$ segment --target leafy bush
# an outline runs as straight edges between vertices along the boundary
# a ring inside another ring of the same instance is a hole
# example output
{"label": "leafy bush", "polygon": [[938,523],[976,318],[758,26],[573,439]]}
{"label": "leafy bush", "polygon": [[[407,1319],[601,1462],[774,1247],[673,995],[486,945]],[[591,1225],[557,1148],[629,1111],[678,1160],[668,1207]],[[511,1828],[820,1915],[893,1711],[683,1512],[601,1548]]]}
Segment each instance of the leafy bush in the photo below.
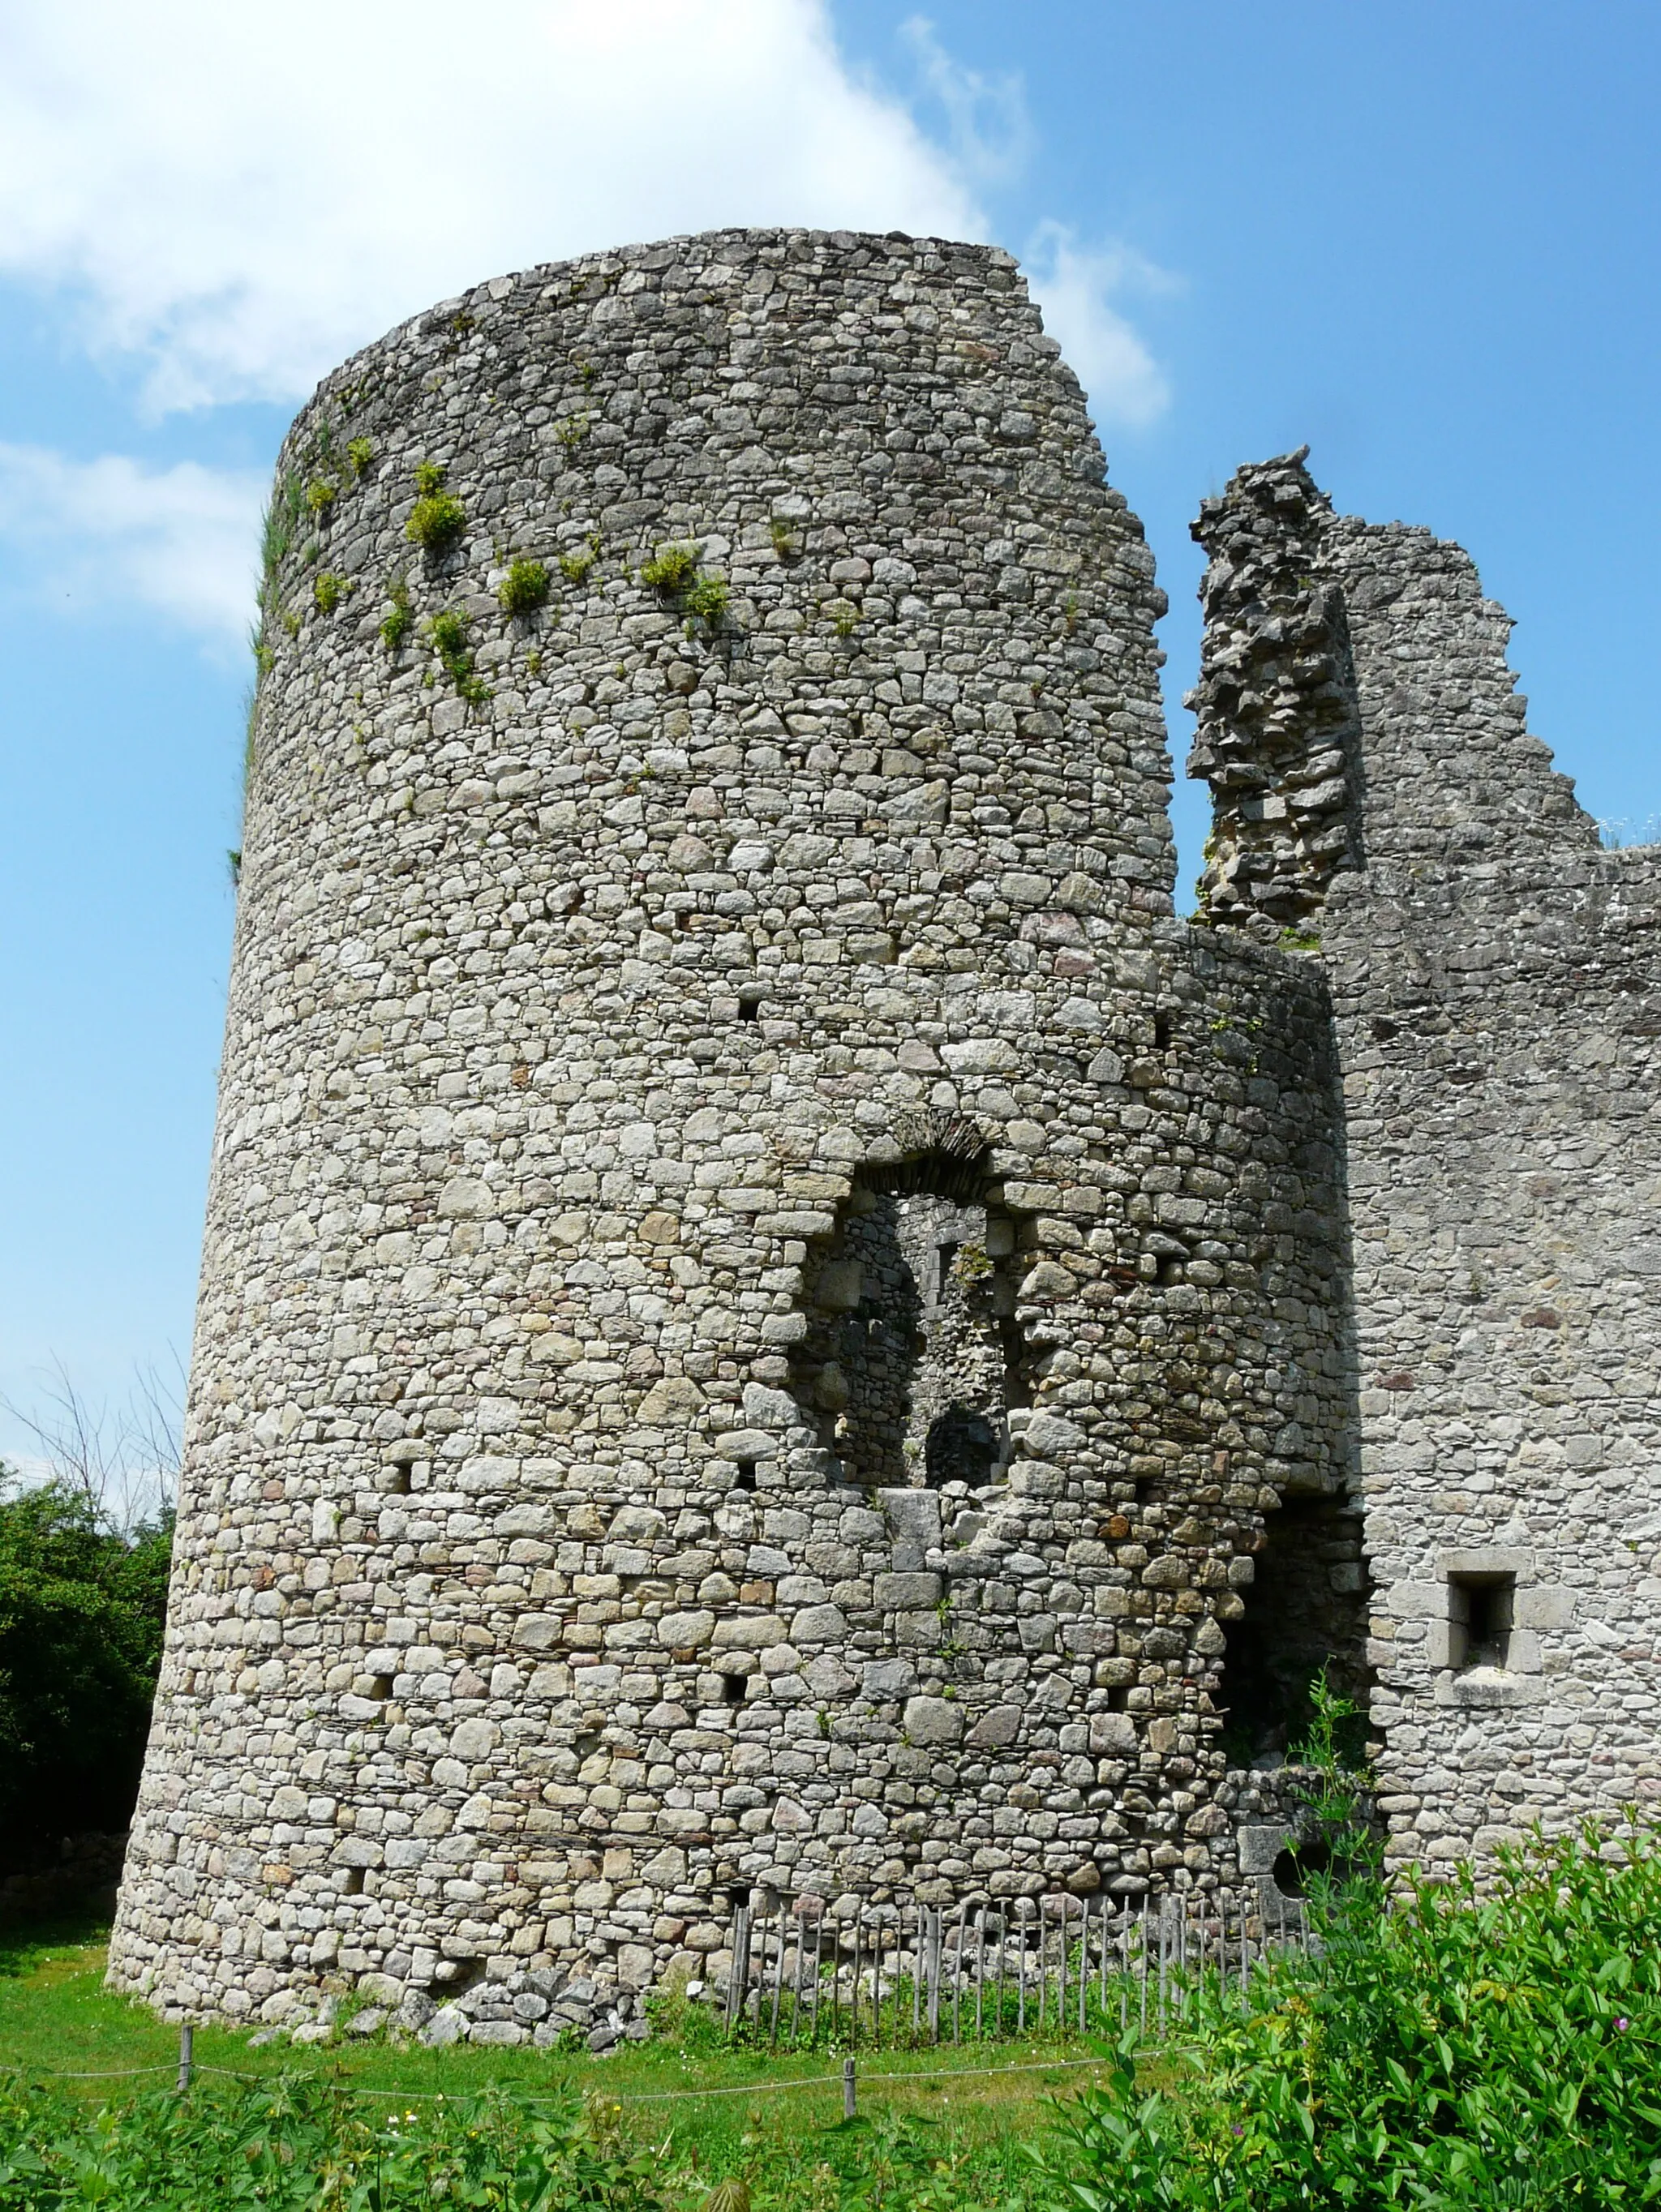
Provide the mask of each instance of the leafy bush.
{"label": "leafy bush", "polygon": [[374,447],[372,440],[364,434],[350,440],[346,448],[347,458],[355,477],[361,478],[366,471],[373,458]]}
{"label": "leafy bush", "polygon": [[467,625],[465,617],[458,611],[447,610],[431,618],[428,631],[442,665],[459,696],[472,703],[480,703],[490,696],[490,689],[474,671],[472,653],[465,645]]}
{"label": "leafy bush", "polygon": [[653,558],[643,564],[639,573],[642,584],[667,594],[677,594],[688,587],[697,574],[700,549],[694,544],[678,543],[662,546]]}
{"label": "leafy bush", "polygon": [[447,471],[444,465],[423,460],[414,471],[418,495],[406,525],[406,536],[434,556],[447,550],[457,541],[465,526],[465,511],[459,499],[442,488]]}
{"label": "leafy bush", "polygon": [[307,484],[305,495],[307,506],[314,514],[326,514],[339,497],[339,485],[330,478],[316,478]]}
{"label": "leafy bush", "polygon": [[315,603],[319,611],[326,615],[333,613],[353,588],[351,580],[332,571],[320,572],[314,580],[313,593]]}
{"label": "leafy bush", "polygon": [[1042,2162],[1056,2201],[1074,2212],[1289,2212],[1289,2208],[1421,2208],[1421,2212],[1557,2212],[1661,2203],[1661,1833],[1652,1831],[1609,1854],[1590,1828],[1579,1840],[1542,1838],[1501,1855],[1497,1875],[1481,1893],[1467,1869],[1448,1887],[1421,1881],[1392,1908],[1377,1881],[1354,1882],[1318,1906],[1323,1954],[1264,1967],[1248,2011],[1202,1993],[1189,2017],[1188,2046],[1156,2062],[1165,2080],[1150,2089],[1129,2045],[1108,2087],[1081,2095]]}
{"label": "leafy bush", "polygon": [[65,1484],[52,1483],[0,1498],[0,1834],[21,1844],[86,1829],[119,1830],[127,1825],[137,1790],[161,1648],[171,1540],[171,1516],[129,1536],[114,1528],[88,1496]]}
{"label": "leafy bush", "polygon": [[547,565],[538,559],[519,558],[512,563],[498,586],[498,597],[505,612],[511,617],[528,615],[545,604],[551,587],[551,578]]}
{"label": "leafy bush", "polygon": [[700,621],[711,628],[718,627],[726,616],[729,602],[729,587],[722,579],[703,574],[686,593],[683,604],[688,621]]}
{"label": "leafy bush", "polygon": [[409,2109],[358,2104],[335,2085],[293,2075],[257,2087],[200,2083],[184,2099],[158,2090],[90,2116],[72,2103],[17,2087],[0,2102],[0,2212],[66,2212],[69,2206],[119,2205],[124,2212],[221,2212],[230,2205],[259,2205],[271,2212],[294,2212],[324,2204],[366,2212],[441,2204],[542,2212],[657,2212],[648,2159],[631,2153],[616,2133],[616,2107],[584,2106],[575,2095],[533,2101],[506,2094],[417,2100]]}
{"label": "leafy bush", "polygon": [[414,617],[407,578],[400,574],[392,579],[388,587],[388,597],[391,602],[390,611],[380,623],[380,635],[388,652],[397,653],[413,623]]}

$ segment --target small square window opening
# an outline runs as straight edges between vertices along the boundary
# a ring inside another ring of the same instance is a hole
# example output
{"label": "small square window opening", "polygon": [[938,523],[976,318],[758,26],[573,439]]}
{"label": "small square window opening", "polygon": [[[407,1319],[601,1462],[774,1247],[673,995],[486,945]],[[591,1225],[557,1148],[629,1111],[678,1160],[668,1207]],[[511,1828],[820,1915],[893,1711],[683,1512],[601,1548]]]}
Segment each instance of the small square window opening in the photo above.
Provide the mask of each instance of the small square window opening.
{"label": "small square window opening", "polygon": [[1466,1671],[1481,1667],[1503,1669],[1507,1666],[1513,1617],[1515,1576],[1498,1573],[1488,1575],[1470,1574],[1449,1578],[1450,1662],[1457,1671]]}

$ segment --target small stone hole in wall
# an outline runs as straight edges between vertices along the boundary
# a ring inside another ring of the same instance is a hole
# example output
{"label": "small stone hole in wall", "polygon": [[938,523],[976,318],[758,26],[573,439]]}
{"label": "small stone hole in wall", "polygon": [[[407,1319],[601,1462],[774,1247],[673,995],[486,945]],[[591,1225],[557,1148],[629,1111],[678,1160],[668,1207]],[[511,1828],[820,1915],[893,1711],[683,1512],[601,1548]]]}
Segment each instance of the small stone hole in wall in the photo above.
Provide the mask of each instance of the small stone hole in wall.
{"label": "small stone hole in wall", "polygon": [[409,1462],[399,1462],[389,1466],[383,1473],[381,1486],[383,1494],[397,1496],[410,1495],[411,1489],[411,1470]]}
{"label": "small stone hole in wall", "polygon": [[736,1463],[734,1487],[739,1491],[752,1492],[757,1489],[757,1462],[752,1459],[739,1459]]}
{"label": "small stone hole in wall", "polygon": [[386,1673],[373,1677],[370,1693],[372,1698],[382,1702],[389,1700],[392,1694],[393,1677]]}
{"label": "small stone hole in wall", "polygon": [[751,1902],[753,1893],[750,1886],[734,1886],[728,1888],[726,1893],[726,1901],[729,1909],[733,1911],[748,1907]]}
{"label": "small stone hole in wall", "polygon": [[1165,1257],[1159,1262],[1157,1282],[1159,1286],[1172,1286],[1182,1283],[1185,1278],[1184,1262],[1174,1257]]}
{"label": "small stone hole in wall", "polygon": [[453,1999],[465,1994],[484,1978],[486,1971],[485,1961],[479,1958],[445,1959],[439,1965],[429,1985],[429,1995],[440,1999]]}
{"label": "small stone hole in wall", "polygon": [[339,1887],[341,1895],[354,1896],[364,1893],[365,1873],[362,1867],[352,1866],[346,1869]]}
{"label": "small stone hole in wall", "polygon": [[1284,1849],[1275,1858],[1271,1876],[1277,1888],[1288,1898],[1301,1899],[1307,1895],[1306,1884],[1309,1876],[1328,1874],[1331,1869],[1331,1853],[1325,1844],[1313,1841]]}
{"label": "small stone hole in wall", "polygon": [[939,1487],[957,1480],[972,1489],[989,1484],[1002,1454],[1000,1435],[988,1417],[973,1407],[952,1404],[929,1425],[925,1439],[924,1471],[930,1486]]}
{"label": "small stone hole in wall", "polygon": [[1154,1045],[1155,1051],[1165,1052],[1170,1048],[1172,1038],[1172,1018],[1168,1012],[1156,1012],[1153,1018]]}
{"label": "small stone hole in wall", "polygon": [[735,1707],[742,1705],[745,1700],[746,1677],[739,1674],[727,1674],[722,1676],[722,1701],[727,1706]]}
{"label": "small stone hole in wall", "polygon": [[1456,1670],[1465,1671],[1480,1667],[1504,1669],[1507,1666],[1514,1607],[1515,1577],[1512,1573],[1451,1576],[1449,1591],[1450,1661]]}
{"label": "small stone hole in wall", "polygon": [[1114,1712],[1126,1712],[1129,1709],[1129,1685],[1114,1685],[1107,1690],[1108,1710]]}
{"label": "small stone hole in wall", "polygon": [[763,993],[747,990],[740,993],[739,1002],[739,1018],[741,1022],[752,1023],[758,1021],[764,1000]]}

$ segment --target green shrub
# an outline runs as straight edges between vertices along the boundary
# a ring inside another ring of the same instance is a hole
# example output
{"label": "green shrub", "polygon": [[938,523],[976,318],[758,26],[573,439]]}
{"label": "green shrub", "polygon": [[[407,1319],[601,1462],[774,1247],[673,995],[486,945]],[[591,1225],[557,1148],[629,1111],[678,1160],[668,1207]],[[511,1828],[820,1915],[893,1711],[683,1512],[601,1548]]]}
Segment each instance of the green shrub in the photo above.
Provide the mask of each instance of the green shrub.
{"label": "green shrub", "polygon": [[447,610],[433,617],[429,625],[429,636],[458,695],[471,703],[481,703],[491,696],[488,686],[474,671],[472,653],[466,647],[467,622],[459,611]]}
{"label": "green shrub", "polygon": [[1543,1839],[1500,1854],[1497,1874],[1482,1892],[1466,1869],[1447,1887],[1421,1880],[1392,1907],[1375,1878],[1349,1885],[1317,1905],[1323,1954],[1264,1966],[1244,2015],[1237,1995],[1201,1994],[1187,2020],[1183,2049],[1149,2058],[1165,2078],[1151,2088],[1128,2045],[1110,2087],[1081,2095],[1040,2160],[1055,2204],[1078,2212],[1290,2212],[1290,2209],[1415,2207],[1418,2212],[1557,2212],[1661,2203],[1661,1833],[1652,1828],[1612,1852],[1590,1828],[1578,1839]]}
{"label": "green shrub", "polygon": [[351,580],[334,572],[326,571],[317,575],[313,584],[313,595],[316,605],[325,615],[332,614],[355,587]]}
{"label": "green shrub", "polygon": [[161,1646],[171,1539],[171,1516],[127,1537],[81,1492],[58,1481],[7,1496],[0,1470],[0,1830],[10,1837],[56,1836],[89,1827],[118,1830],[126,1825],[136,1792]]}
{"label": "green shrub", "polygon": [[367,435],[360,435],[349,441],[346,449],[347,458],[355,477],[360,478],[364,475],[373,458],[374,448],[372,441]]}
{"label": "green shrub", "polygon": [[519,558],[513,562],[498,586],[498,597],[505,612],[511,617],[528,615],[546,604],[552,586],[549,568],[544,562],[529,558]]}
{"label": "green shrub", "polygon": [[455,544],[465,526],[465,510],[455,495],[442,491],[423,495],[417,500],[406,524],[406,535],[429,554],[440,554]]}
{"label": "green shrub", "polygon": [[563,576],[570,583],[580,584],[587,577],[597,558],[598,550],[593,542],[563,553],[559,557],[559,567]]}
{"label": "green shrub", "polygon": [[699,548],[694,544],[678,543],[662,546],[653,558],[643,564],[639,573],[642,584],[668,595],[678,594],[691,585],[697,571]]}
{"label": "green shrub", "polygon": [[727,615],[730,596],[728,585],[721,578],[702,574],[686,593],[683,601],[684,610],[690,621],[702,622],[710,628],[719,627]]}
{"label": "green shrub", "polygon": [[401,574],[393,578],[387,589],[392,608],[380,623],[380,635],[389,652],[396,652],[400,647],[414,620],[407,579]]}
{"label": "green shrub", "polygon": [[444,489],[447,465],[424,460],[417,465],[414,474],[418,495],[405,526],[408,537],[429,554],[439,555],[448,549],[459,539],[465,526],[465,510],[459,498]]}
{"label": "green shrub", "polygon": [[339,485],[332,479],[320,477],[313,480],[307,487],[305,496],[307,506],[314,514],[324,514],[330,509],[339,496]]}

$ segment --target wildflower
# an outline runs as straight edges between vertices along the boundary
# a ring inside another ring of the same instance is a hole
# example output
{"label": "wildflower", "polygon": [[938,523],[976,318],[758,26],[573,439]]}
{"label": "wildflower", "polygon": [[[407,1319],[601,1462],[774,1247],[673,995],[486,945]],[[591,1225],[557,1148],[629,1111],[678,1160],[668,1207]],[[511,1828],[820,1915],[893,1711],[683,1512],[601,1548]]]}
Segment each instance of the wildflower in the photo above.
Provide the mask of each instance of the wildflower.
{"label": "wildflower", "polygon": [[1629,2019],[1626,2016],[1618,2016],[1614,2023],[1616,2032],[1624,2033],[1629,2028]]}

